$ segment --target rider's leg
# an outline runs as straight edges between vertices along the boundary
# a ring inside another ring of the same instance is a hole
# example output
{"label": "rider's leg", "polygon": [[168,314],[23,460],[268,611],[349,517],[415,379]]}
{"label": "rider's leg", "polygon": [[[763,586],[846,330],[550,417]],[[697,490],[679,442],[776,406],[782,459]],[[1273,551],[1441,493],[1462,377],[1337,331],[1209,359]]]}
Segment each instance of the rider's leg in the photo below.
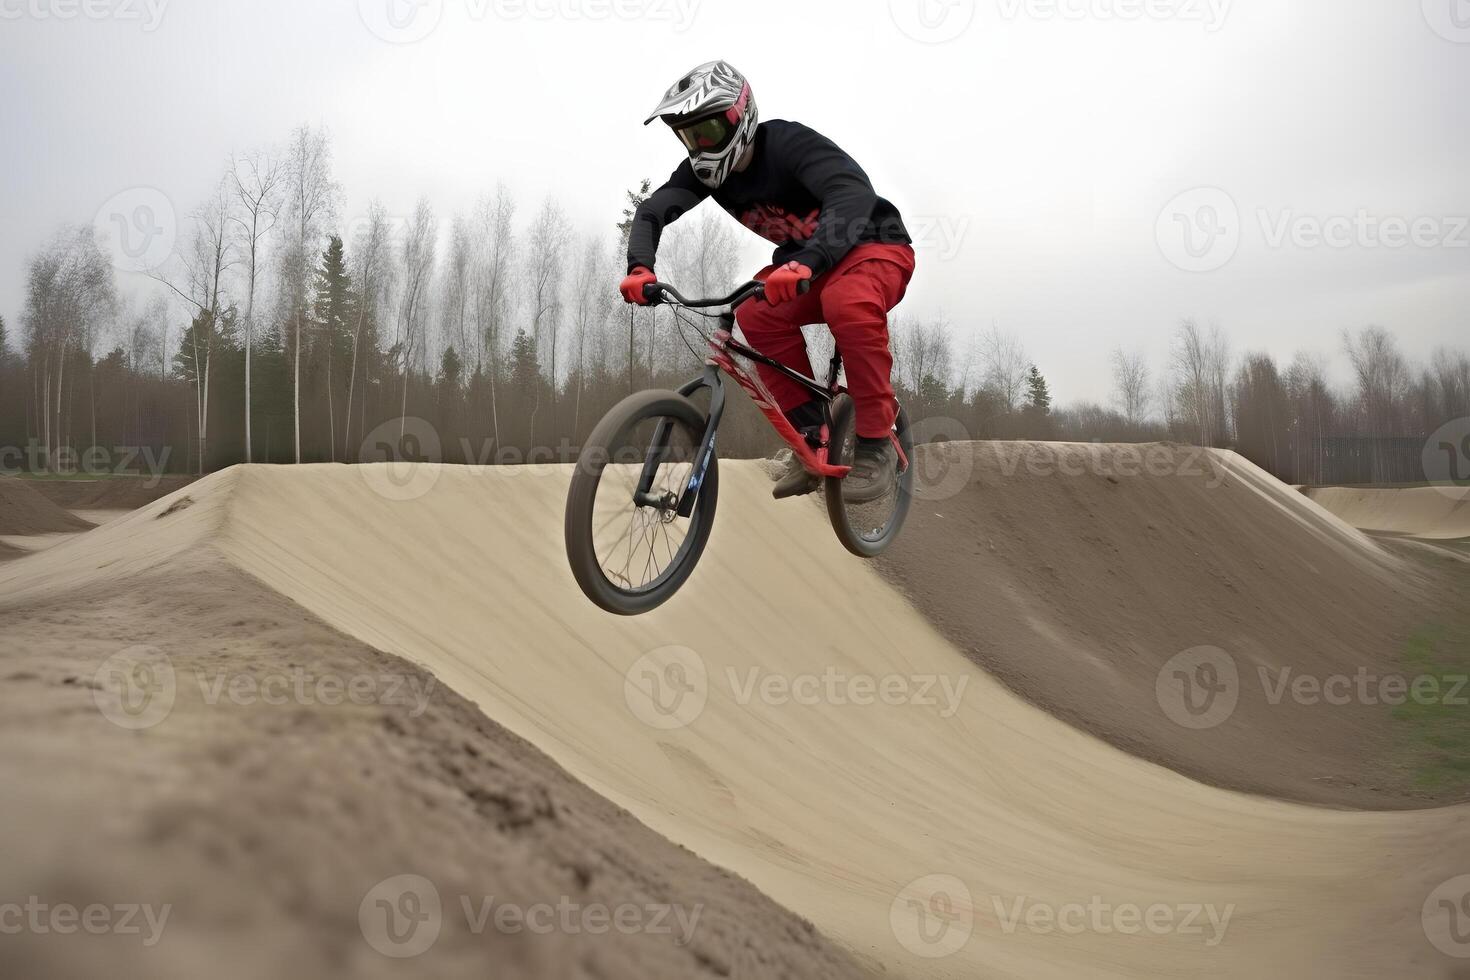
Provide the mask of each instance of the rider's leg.
{"label": "rider's leg", "polygon": [[822,311],[846,364],[847,386],[855,407],[857,444],[852,469],[843,485],[844,498],[856,504],[876,499],[888,493],[896,480],[897,456],[889,436],[898,410],[891,382],[892,357],[887,326],[888,313],[902,299],[913,270],[913,252],[908,246],[870,245],[858,247],[835,268],[821,292]]}
{"label": "rider's leg", "polygon": [[[821,322],[823,317],[818,290],[814,290],[791,301],[774,307],[760,299],[742,304],[736,313],[736,320],[749,345],[785,366],[808,376],[813,373],[801,327],[807,324]],[[759,376],[789,418],[812,397],[807,390],[765,365],[757,365]],[[756,277],[763,281],[772,270],[768,268]]]}
{"label": "rider's leg", "polygon": [[[759,299],[745,304],[737,310],[737,321],[745,338],[751,346],[782,364],[811,377],[812,370],[801,326],[821,320],[820,302],[814,290],[790,302],[773,307]],[[800,432],[818,429],[824,420],[822,410],[808,391],[769,367],[757,365],[759,375],[792,425]],[[809,472],[794,454],[773,488],[773,496],[778,499],[809,494],[820,488],[820,479]],[[757,277],[763,280],[769,274],[769,268]]]}
{"label": "rider's leg", "polygon": [[914,268],[913,252],[909,246],[869,244],[854,249],[829,275],[820,290],[821,311],[843,356],[848,389],[855,406],[857,436],[869,439],[887,438],[897,411],[891,379],[893,361],[888,334],[888,312],[901,301]]}

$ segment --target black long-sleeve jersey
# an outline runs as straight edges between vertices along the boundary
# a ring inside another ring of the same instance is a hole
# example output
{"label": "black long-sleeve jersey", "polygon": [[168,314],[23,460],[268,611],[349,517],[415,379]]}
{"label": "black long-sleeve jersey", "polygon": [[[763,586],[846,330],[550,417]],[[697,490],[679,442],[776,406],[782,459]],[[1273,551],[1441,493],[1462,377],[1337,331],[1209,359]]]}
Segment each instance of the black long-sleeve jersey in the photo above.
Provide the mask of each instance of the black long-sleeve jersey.
{"label": "black long-sleeve jersey", "polygon": [[773,263],[802,262],[819,275],[834,266],[856,245],[869,242],[908,244],[912,242],[896,207],[876,194],[863,168],[832,141],[800,123],[774,119],[759,124],[752,161],[744,171],[733,171],[713,193],[695,175],[687,158],[665,184],[652,193],[636,210],[629,236],[627,266],[653,268],[663,229],[709,196],[745,226],[776,245]]}

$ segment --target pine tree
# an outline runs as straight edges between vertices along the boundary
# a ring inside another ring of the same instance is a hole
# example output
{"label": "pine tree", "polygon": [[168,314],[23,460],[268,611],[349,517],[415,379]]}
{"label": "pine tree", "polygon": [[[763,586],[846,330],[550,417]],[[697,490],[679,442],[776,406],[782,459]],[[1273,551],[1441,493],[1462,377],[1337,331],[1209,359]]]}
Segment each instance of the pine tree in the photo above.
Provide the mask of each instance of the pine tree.
{"label": "pine tree", "polygon": [[202,373],[206,379],[216,370],[215,359],[226,353],[237,349],[236,312],[233,306],[223,312],[217,328],[213,325],[211,313],[204,309],[196,314],[180,339],[178,351],[173,358],[174,376],[191,384],[197,383]]}
{"label": "pine tree", "polygon": [[327,389],[330,451],[332,460],[336,459],[336,392],[337,362],[346,362],[355,322],[354,300],[341,237],[333,235],[323,255],[316,276],[313,316],[320,333],[320,342],[325,348],[326,385]]}
{"label": "pine tree", "polygon": [[[627,205],[623,210],[623,220],[615,226],[619,229],[621,248],[625,251],[629,242],[631,231],[638,207],[651,195],[651,180],[644,178],[637,189],[626,191]],[[628,357],[627,364],[628,386],[630,393],[634,387],[634,367],[636,362],[635,345],[635,337],[636,309],[630,305],[628,311]]]}
{"label": "pine tree", "polygon": [[1027,384],[1029,391],[1027,410],[1036,415],[1045,416],[1050,414],[1051,398],[1046,380],[1033,363],[1027,377]]}
{"label": "pine tree", "polygon": [[353,296],[341,238],[333,235],[327,248],[322,254],[321,264],[317,272],[315,288],[314,317],[335,349],[349,338],[349,327],[353,324],[352,315]]}
{"label": "pine tree", "polygon": [[463,361],[452,345],[447,347],[441,358],[441,364],[439,382],[448,390],[457,392],[460,388],[463,372]]}
{"label": "pine tree", "polygon": [[649,196],[651,192],[651,182],[649,178],[644,178],[637,189],[626,191],[627,205],[623,210],[623,220],[616,225],[619,231],[621,243],[626,246],[630,235],[632,226],[637,209]]}
{"label": "pine tree", "polygon": [[529,398],[539,379],[539,368],[535,340],[522,328],[519,329],[511,347],[511,382],[517,394]]}

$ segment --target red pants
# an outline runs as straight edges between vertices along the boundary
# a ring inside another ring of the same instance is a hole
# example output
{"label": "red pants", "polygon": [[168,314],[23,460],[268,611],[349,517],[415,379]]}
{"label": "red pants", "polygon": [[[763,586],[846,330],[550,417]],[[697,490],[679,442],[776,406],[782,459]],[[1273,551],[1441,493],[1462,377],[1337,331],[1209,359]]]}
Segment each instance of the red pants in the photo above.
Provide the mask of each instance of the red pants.
{"label": "red pants", "polygon": [[[825,322],[833,335],[845,367],[847,386],[855,406],[857,435],[867,438],[883,438],[891,429],[898,410],[891,381],[892,363],[886,314],[902,300],[916,264],[911,246],[869,243],[856,246],[841,262],[815,280],[809,292],[789,302],[774,307],[758,299],[742,305],[737,312],[737,322],[750,346],[783,365],[807,375],[814,376],[800,327]],[[758,365],[760,376],[786,413],[812,398],[804,388],[768,367]],[[756,278],[764,281],[773,268],[766,268]]]}

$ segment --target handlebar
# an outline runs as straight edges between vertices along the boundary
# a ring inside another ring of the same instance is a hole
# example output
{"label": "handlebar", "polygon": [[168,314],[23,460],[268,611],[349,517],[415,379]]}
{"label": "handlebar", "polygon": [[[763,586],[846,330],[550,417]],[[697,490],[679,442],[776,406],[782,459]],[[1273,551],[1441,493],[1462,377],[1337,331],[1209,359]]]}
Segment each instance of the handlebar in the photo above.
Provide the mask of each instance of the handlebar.
{"label": "handlebar", "polygon": [[[737,307],[750,299],[764,296],[764,283],[758,280],[752,280],[739,287],[727,297],[719,298],[691,300],[686,298],[673,287],[665,283],[659,282],[650,283],[644,286],[644,296],[652,306],[669,299],[688,308]],[[798,294],[805,294],[811,289],[811,280],[801,280],[797,285]]]}

